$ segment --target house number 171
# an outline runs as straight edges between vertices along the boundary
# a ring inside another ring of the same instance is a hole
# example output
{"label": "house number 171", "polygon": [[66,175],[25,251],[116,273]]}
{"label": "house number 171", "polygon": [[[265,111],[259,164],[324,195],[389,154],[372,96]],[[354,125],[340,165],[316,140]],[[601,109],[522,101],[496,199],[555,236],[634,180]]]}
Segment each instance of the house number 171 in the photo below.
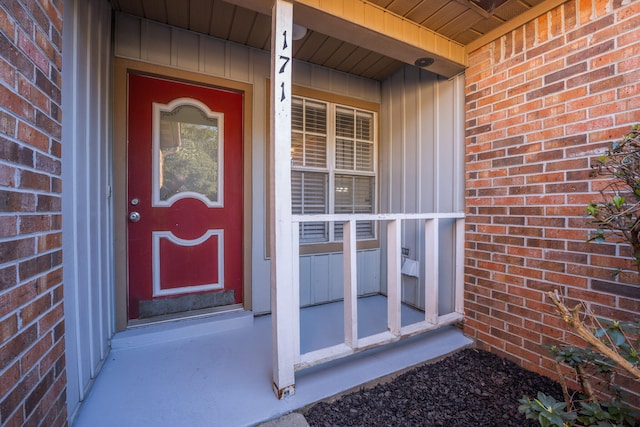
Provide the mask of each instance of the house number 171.
{"label": "house number 171", "polygon": [[[289,63],[291,58],[289,56],[281,55],[280,54],[279,58],[283,63],[279,70],[279,75],[285,72],[286,68]],[[287,31],[285,30],[282,35],[283,37],[283,43],[282,50],[285,51],[288,49],[287,36]],[[281,86],[281,97],[280,102],[284,101],[286,98],[284,86],[286,85],[282,81]]]}

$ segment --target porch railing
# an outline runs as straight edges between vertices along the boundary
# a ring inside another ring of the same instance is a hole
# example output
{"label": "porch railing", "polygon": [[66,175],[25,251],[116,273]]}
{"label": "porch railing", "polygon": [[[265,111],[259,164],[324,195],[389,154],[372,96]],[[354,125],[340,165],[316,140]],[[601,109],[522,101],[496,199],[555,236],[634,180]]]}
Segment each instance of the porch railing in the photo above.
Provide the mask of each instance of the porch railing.
{"label": "porch railing", "polygon": [[[344,304],[344,342],[336,345],[305,353],[300,352],[300,312],[299,305],[293,309],[293,353],[294,370],[299,370],[341,358],[369,348],[376,347],[460,321],[463,317],[464,221],[464,213],[425,213],[423,214],[367,214],[345,215],[292,215],[292,227],[293,303],[299,303],[299,224],[307,222],[344,222],[343,236]],[[362,338],[358,337],[356,241],[356,221],[367,221],[386,222],[387,230],[386,248],[387,256],[387,331]],[[417,220],[424,221],[424,244],[423,257],[424,273],[425,317],[423,321],[405,326],[401,325],[401,247],[402,225],[405,220]],[[439,220],[450,219],[455,220],[455,243],[454,306],[452,312],[444,314],[438,313],[438,298],[439,282],[438,263]]]}

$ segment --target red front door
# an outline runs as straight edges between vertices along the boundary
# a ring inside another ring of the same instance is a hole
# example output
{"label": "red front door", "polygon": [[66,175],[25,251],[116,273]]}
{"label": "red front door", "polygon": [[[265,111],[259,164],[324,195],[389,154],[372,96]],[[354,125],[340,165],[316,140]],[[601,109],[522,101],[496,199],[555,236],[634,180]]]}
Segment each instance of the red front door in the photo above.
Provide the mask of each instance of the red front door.
{"label": "red front door", "polygon": [[130,319],[145,318],[242,302],[242,163],[242,95],[235,92],[134,74],[128,76],[128,232],[128,311]]}

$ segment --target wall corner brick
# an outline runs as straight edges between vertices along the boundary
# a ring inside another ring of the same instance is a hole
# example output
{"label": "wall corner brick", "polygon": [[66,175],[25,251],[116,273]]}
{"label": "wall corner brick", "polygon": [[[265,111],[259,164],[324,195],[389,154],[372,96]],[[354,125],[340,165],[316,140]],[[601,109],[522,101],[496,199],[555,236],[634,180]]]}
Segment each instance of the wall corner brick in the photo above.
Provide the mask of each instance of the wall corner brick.
{"label": "wall corner brick", "polygon": [[[469,70],[479,70],[467,84],[466,195],[467,213],[465,283],[466,334],[475,339],[479,347],[507,356],[524,367],[553,376],[552,360],[542,345],[576,341],[544,296],[544,292],[556,289],[572,301],[584,300],[597,315],[624,320],[640,317],[640,281],[637,274],[628,271],[614,276],[618,269],[633,269],[633,260],[627,246],[613,242],[586,243],[593,226],[584,218],[586,205],[599,197],[600,182],[589,177],[592,159],[606,149],[609,142],[619,139],[640,119],[640,51],[637,47],[640,39],[640,3],[617,0],[570,0],[469,55]],[[639,387],[625,387],[635,402],[640,401]],[[501,100],[493,95],[505,90],[508,96]],[[524,60],[514,62],[516,51]],[[504,137],[496,133],[505,129]]]}
{"label": "wall corner brick", "polygon": [[[0,6],[0,95],[3,109],[0,113],[0,156],[3,160],[0,170],[0,288],[0,404],[0,425],[67,425],[64,365],[63,309],[57,290],[63,286],[61,273],[62,251],[60,227],[61,203],[59,195],[61,183],[60,147],[61,143],[61,47],[62,11],[49,2],[16,0]],[[57,32],[57,42],[50,40],[49,35]]]}

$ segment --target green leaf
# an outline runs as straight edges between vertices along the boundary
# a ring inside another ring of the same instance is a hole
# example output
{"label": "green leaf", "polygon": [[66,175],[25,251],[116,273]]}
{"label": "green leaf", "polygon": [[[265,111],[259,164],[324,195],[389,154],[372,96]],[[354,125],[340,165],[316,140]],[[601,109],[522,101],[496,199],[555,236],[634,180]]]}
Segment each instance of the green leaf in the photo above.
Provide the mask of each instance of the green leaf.
{"label": "green leaf", "polygon": [[603,402],[602,405],[606,410],[611,417],[611,421],[612,420],[619,425],[632,426],[636,426],[638,421],[638,413],[632,410],[621,402],[622,401],[616,399],[616,400],[609,402]]}
{"label": "green leaf", "polygon": [[587,242],[604,242],[606,237],[604,231],[602,230],[598,230],[596,231],[592,231],[589,238],[588,238]]}
{"label": "green leaf", "polygon": [[[577,420],[586,425],[598,425],[602,421],[611,420],[612,418],[610,414],[604,410],[602,408],[599,403],[595,402],[580,402],[580,406],[581,406]],[[607,423],[606,425],[611,425]]]}
{"label": "green leaf", "polygon": [[625,204],[626,200],[624,197],[617,195],[612,198],[612,201],[614,205],[617,209],[621,209],[621,207]]}
{"label": "green leaf", "polygon": [[624,335],[620,329],[613,329],[609,330],[609,335],[611,339],[616,346],[619,346],[625,343],[626,340]]}

